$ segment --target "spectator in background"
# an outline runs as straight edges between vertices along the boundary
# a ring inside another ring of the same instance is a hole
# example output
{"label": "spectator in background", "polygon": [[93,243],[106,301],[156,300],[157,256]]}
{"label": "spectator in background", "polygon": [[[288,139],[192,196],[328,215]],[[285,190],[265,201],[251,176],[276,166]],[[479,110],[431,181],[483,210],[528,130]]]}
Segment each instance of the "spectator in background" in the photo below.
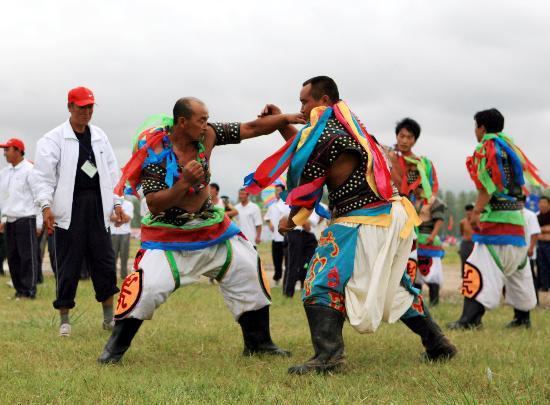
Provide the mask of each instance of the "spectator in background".
{"label": "spectator in background", "polygon": [[304,282],[307,272],[307,267],[310,262],[313,255],[318,244],[314,232],[314,228],[320,223],[320,217],[313,211],[308,220],[302,226],[298,226],[286,233],[287,243],[287,256],[284,279],[283,280],[283,294],[287,297],[292,298],[296,289],[296,282],[300,281],[300,288],[303,288]]}
{"label": "spectator in background", "polygon": [[111,231],[111,239],[114,252],[115,262],[115,267],[120,257],[120,277],[123,281],[128,274],[128,260],[130,244],[131,230],[131,221],[134,216],[134,207],[132,202],[128,200],[128,196],[122,200],[122,220],[120,226],[117,226],[117,216],[114,212],[111,216],[111,223],[110,227]]}
{"label": "spectator in background", "polygon": [[93,114],[95,100],[91,91],[83,86],[69,91],[67,108],[70,114],[69,119],[43,136],[37,143],[35,164],[31,178],[36,190],[36,202],[42,210],[45,230],[52,235],[56,266],[56,298],[52,305],[60,312],[60,336],[71,336],[69,312],[75,305],[75,297],[83,260],[87,261],[94,287],[96,300],[102,303],[103,313],[103,330],[113,329],[113,295],[117,293],[115,264],[109,229],[111,213],[116,212],[118,224],[122,222],[121,198],[113,194],[113,189],[119,178],[119,166],[106,134],[100,128],[89,124]]}
{"label": "spectator in background", "polygon": [[536,214],[525,207],[526,196],[524,195],[518,197],[518,202],[520,202],[525,222],[525,235],[526,243],[528,247],[527,256],[529,258],[535,292],[537,296],[537,304],[538,302],[538,284],[535,270],[536,252],[536,244],[541,231]]}
{"label": "spectator in background", "polygon": [[550,198],[546,196],[542,196],[540,199],[539,204],[540,213],[538,215],[538,222],[541,228],[541,233],[538,238],[537,255],[537,264],[538,286],[541,291],[547,292],[550,288]]}
{"label": "spectator in background", "polygon": [[243,234],[256,248],[261,241],[262,221],[261,212],[259,206],[249,200],[249,193],[243,188],[239,190],[239,203],[234,207],[238,212],[236,219]]}
{"label": "spectator in background", "polygon": [[219,193],[220,189],[219,185],[216,183],[209,183],[209,190],[213,205],[220,208],[224,209],[226,214],[230,218],[235,217],[239,213],[231,204],[226,196],[219,197]]}
{"label": "spectator in background", "polygon": [[232,218],[232,219],[238,215],[238,211],[236,209],[232,204],[230,201],[228,196],[222,196],[220,197],[223,202],[225,210],[226,215],[230,218]]}
{"label": "spectator in background", "polygon": [[9,166],[0,171],[0,204],[2,212],[2,218],[0,226],[0,231],[5,229],[6,235],[8,264],[13,286],[16,291],[15,298],[22,299],[34,299],[36,295],[36,284],[38,279],[39,267],[38,257],[39,253],[37,234],[37,211],[34,201],[35,190],[29,178],[34,164],[25,159],[25,145],[20,139],[11,139],[0,145],[4,150],[4,154]]}
{"label": "spectator in background", "polygon": [[285,186],[281,184],[275,184],[275,196],[276,200],[270,205],[264,219],[266,220],[272,235],[272,257],[274,268],[274,274],[273,279],[276,285],[278,286],[283,274],[283,263],[286,253],[284,236],[279,233],[278,230],[279,221],[284,217],[288,217],[290,213],[290,207],[280,198],[280,194],[285,190]]}
{"label": "spectator in background", "polygon": [[4,276],[5,274],[4,266],[4,262],[6,258],[6,249],[5,232],[2,230],[0,230],[0,276]]}
{"label": "spectator in background", "polygon": [[220,208],[225,209],[225,205],[223,200],[219,196],[220,186],[216,183],[210,183],[209,185],[209,189],[212,202],[213,205]]}
{"label": "spectator in background", "polygon": [[460,231],[461,239],[460,248],[459,252],[461,261],[461,273],[463,278],[464,265],[467,259],[473,250],[474,244],[472,240],[472,236],[474,232],[473,228],[470,221],[473,213],[474,205],[472,204],[468,204],[464,207],[465,211],[465,216],[460,222]]}

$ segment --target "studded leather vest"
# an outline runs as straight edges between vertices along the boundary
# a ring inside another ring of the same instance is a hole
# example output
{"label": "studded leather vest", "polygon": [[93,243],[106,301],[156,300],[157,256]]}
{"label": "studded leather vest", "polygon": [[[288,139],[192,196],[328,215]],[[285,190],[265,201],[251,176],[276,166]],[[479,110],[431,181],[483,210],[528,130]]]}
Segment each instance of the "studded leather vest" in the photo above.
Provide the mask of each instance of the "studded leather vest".
{"label": "studded leather vest", "polygon": [[302,175],[304,180],[308,182],[320,177],[326,176],[330,167],[342,153],[353,153],[359,158],[360,162],[345,182],[336,188],[329,188],[329,207],[334,217],[338,217],[348,212],[384,201],[377,196],[367,182],[365,177],[368,155],[358,142],[357,142],[334,117],[330,118],[305,167]]}
{"label": "studded leather vest", "polygon": [[[212,214],[213,206],[210,196],[197,213],[190,213],[179,207],[173,207],[168,209],[154,218],[157,221],[177,226],[182,226],[191,219],[200,218],[209,218]],[[143,168],[140,181],[143,192],[145,196],[150,193],[161,191],[169,188],[165,181],[166,169],[164,164],[150,164]],[[240,123],[212,123],[208,124],[213,128],[216,135],[216,145],[235,144],[240,142]],[[203,165],[207,174],[207,184],[210,180],[209,165],[207,159]],[[178,173],[181,173],[181,166],[178,166]]]}
{"label": "studded leather vest", "polygon": [[[502,167],[508,186],[508,192],[505,197],[503,196],[493,195],[489,203],[492,211],[512,211],[521,210],[522,208],[517,198],[523,194],[521,186],[515,183],[513,169],[507,153],[504,149],[500,149],[500,155],[502,159]],[[491,170],[489,168],[489,174],[491,174]]]}

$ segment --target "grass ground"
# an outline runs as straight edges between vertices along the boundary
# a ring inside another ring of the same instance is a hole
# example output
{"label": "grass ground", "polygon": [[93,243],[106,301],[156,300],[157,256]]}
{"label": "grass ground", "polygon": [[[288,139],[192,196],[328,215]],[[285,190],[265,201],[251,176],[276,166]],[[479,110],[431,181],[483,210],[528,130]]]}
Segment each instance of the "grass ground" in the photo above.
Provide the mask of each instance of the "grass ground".
{"label": "grass ground", "polygon": [[[311,348],[307,323],[299,298],[284,299],[279,289],[273,289],[272,334],[278,344],[293,351],[293,358],[276,359],[268,357],[243,358],[240,329],[230,316],[216,287],[207,283],[190,286],[177,291],[156,313],[154,320],[145,322],[121,366],[100,367],[94,362],[109,335],[101,329],[101,307],[93,300],[93,290],[90,281],[81,282],[77,299],[78,305],[72,315],[73,333],[70,338],[58,338],[58,319],[51,306],[55,285],[52,277],[47,277],[35,301],[7,300],[14,292],[2,281],[0,286],[0,403],[276,403],[280,404],[311,403],[320,404],[341,403],[548,403],[550,396],[550,311],[538,309],[533,312],[533,329],[505,331],[502,326],[512,317],[510,308],[502,307],[485,315],[483,330],[447,333],[460,350],[459,356],[447,364],[426,364],[419,361],[420,341],[401,324],[383,325],[375,335],[359,335],[346,324],[344,331],[348,364],[346,372],[341,375],[292,377],[286,374],[287,367],[310,356]],[[457,294],[446,297],[443,303],[433,310],[433,315],[442,325],[457,318],[462,308]]]}

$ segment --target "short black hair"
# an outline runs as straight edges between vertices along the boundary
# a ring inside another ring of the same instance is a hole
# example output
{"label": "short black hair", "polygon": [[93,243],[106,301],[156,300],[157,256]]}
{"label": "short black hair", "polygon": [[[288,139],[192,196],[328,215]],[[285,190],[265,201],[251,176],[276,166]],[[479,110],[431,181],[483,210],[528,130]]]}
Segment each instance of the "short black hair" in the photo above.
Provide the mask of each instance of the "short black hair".
{"label": "short black hair", "polygon": [[539,201],[542,200],[546,200],[549,204],[550,202],[550,197],[544,195],[540,197]]}
{"label": "short black hair", "polygon": [[220,188],[218,184],[216,183],[210,183],[210,187],[215,188],[219,193],[220,189]]}
{"label": "short black hair", "polygon": [[319,100],[322,96],[327,95],[332,103],[337,103],[340,99],[338,88],[334,80],[327,76],[317,76],[304,81],[303,86],[311,84],[311,95],[315,100]]}
{"label": "short black hair", "polygon": [[495,108],[491,108],[491,109],[480,111],[475,114],[474,117],[477,127],[484,126],[487,133],[497,133],[502,131],[504,127],[504,118],[502,114]]}
{"label": "short black hair", "polygon": [[465,205],[464,209],[466,210],[464,211],[472,211],[474,209],[474,205],[470,203],[470,204]]}
{"label": "short black hair", "polygon": [[279,187],[282,188],[283,191],[287,189],[286,188],[283,184],[275,184],[275,187]]}
{"label": "short black hair", "polygon": [[404,128],[413,134],[415,138],[415,142],[419,137],[421,132],[421,128],[417,121],[411,118],[407,117],[400,121],[396,124],[395,133],[396,135]]}
{"label": "short black hair", "polygon": [[204,104],[202,101],[194,97],[184,97],[177,100],[173,108],[173,116],[174,124],[177,124],[178,120],[182,117],[186,119],[190,119],[193,115],[192,102],[196,102]]}

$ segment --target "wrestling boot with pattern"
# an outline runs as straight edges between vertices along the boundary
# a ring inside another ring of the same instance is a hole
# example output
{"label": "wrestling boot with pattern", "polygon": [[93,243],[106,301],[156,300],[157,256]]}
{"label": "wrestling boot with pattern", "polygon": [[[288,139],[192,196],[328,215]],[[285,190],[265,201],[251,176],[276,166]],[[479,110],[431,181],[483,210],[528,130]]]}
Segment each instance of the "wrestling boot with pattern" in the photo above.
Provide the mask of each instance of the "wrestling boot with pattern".
{"label": "wrestling boot with pattern", "polygon": [[114,364],[120,362],[121,359],[130,346],[131,342],[139,329],[143,321],[138,319],[130,318],[116,321],[111,335],[103,351],[97,361],[102,364]]}
{"label": "wrestling boot with pattern", "polygon": [[530,312],[528,311],[521,311],[517,309],[514,309],[514,318],[511,322],[506,325],[507,328],[515,328],[522,327],[527,328],[527,329],[531,327],[530,316]]}
{"label": "wrestling boot with pattern", "polygon": [[241,326],[244,342],[244,346],[243,355],[248,356],[256,354],[265,354],[283,356],[291,356],[290,352],[282,349],[274,344],[270,335],[269,316],[269,306],[266,306],[258,310],[245,312],[241,315],[238,321]]}
{"label": "wrestling boot with pattern", "polygon": [[288,368],[290,374],[302,375],[312,372],[322,373],[339,371],[345,365],[344,350],[344,343],[342,334],[342,330],[344,321],[344,316],[336,310],[326,306],[316,305],[304,305],[311,333],[311,338],[314,350],[314,356],[304,363]]}
{"label": "wrestling boot with pattern", "polygon": [[432,307],[438,305],[439,301],[439,296],[440,288],[439,284],[435,283],[428,283],[429,289],[429,298],[430,306]]}
{"label": "wrestling boot with pattern", "polygon": [[422,343],[426,351],[423,355],[423,359],[431,361],[442,361],[447,360],[455,356],[457,352],[457,349],[442,332],[442,331],[435,321],[428,314],[425,316],[417,316],[403,320],[406,326],[412,331],[421,337]]}
{"label": "wrestling boot with pattern", "polygon": [[463,312],[459,320],[448,324],[447,327],[452,330],[473,329],[481,328],[482,326],[481,320],[485,312],[484,306],[475,300],[470,298],[465,298],[463,306]]}

